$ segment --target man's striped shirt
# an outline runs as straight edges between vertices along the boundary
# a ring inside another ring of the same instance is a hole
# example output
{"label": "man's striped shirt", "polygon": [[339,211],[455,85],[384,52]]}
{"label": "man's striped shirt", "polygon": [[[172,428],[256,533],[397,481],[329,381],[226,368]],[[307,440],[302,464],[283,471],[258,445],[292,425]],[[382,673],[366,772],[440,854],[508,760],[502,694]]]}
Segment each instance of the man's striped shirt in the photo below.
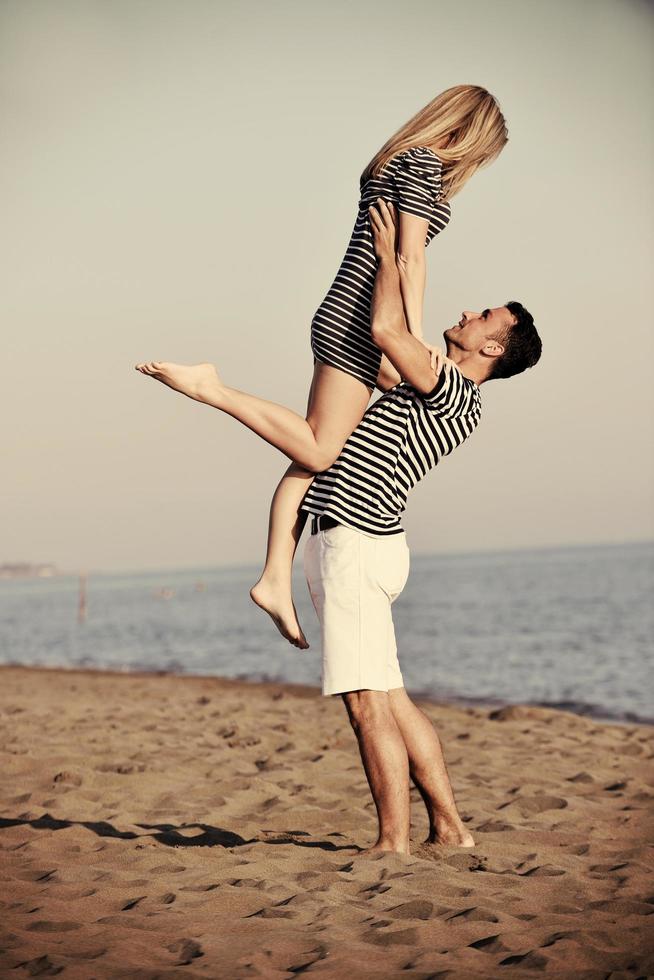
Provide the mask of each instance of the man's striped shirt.
{"label": "man's striped shirt", "polygon": [[325,471],[317,475],[304,498],[301,508],[309,513],[328,515],[340,523],[374,536],[401,533],[400,515],[405,510],[408,493],[440,460],[468,438],[479,422],[481,407],[479,387],[452,365],[448,374],[442,369],[437,385],[430,393],[422,394],[410,384],[402,382],[388,391],[368,408],[358,426],[349,437],[336,461]]}

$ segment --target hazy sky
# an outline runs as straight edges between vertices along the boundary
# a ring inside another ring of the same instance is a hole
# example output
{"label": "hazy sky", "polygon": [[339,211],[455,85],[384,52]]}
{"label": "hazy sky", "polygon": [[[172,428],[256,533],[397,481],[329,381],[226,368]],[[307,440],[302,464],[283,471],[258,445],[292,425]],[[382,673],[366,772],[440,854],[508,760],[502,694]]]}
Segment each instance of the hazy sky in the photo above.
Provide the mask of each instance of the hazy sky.
{"label": "hazy sky", "polygon": [[132,370],[140,360],[216,361],[228,383],[304,411],[311,374],[309,324],[339,265],[355,221],[360,171],[388,136],[443,88],[462,82],[482,84],[499,97],[511,138],[499,161],[477,175],[454,200],[451,224],[429,247],[425,335],[436,342],[462,311],[520,299],[533,313],[545,347],[540,365],[517,378],[482,386],[483,420],[472,438],[428,476],[412,494],[404,521],[412,551],[447,551],[641,539],[653,537],[652,232],[653,6],[636,0],[522,0],[265,2],[6,0],[0,4],[0,187],[3,348],[3,521],[0,560],[54,561],[64,568],[116,569],[254,561],[263,554],[269,498],[288,461],[232,420],[172,392]]}

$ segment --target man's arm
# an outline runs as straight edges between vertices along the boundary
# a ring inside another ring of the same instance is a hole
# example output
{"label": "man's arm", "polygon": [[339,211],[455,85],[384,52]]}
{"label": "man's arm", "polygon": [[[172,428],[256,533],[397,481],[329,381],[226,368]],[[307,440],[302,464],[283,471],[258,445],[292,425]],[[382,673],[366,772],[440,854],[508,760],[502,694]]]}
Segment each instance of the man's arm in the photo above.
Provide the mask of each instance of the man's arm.
{"label": "man's arm", "polygon": [[400,286],[400,278],[395,259],[396,226],[389,206],[380,198],[377,206],[369,209],[376,255],[379,261],[371,303],[371,333],[374,341],[402,378],[424,394],[432,391],[436,385],[440,372],[440,357],[433,368],[429,352],[422,343],[409,333],[404,310]]}

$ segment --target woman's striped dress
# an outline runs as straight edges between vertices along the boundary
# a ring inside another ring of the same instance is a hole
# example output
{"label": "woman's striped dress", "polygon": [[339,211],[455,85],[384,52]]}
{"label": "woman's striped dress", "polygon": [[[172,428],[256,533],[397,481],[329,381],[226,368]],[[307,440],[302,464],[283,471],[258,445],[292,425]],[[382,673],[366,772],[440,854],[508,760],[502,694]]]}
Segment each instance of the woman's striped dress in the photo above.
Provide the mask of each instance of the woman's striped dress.
{"label": "woman's striped dress", "polygon": [[450,218],[450,204],[441,199],[442,162],[428,147],[417,146],[399,153],[388,162],[379,175],[370,179],[362,186],[357,217],[347,250],[333,283],[313,318],[311,326],[311,345],[315,360],[335,367],[357,378],[370,388],[374,389],[380,366],[381,352],[373,342],[370,330],[370,306],[377,266],[368,211],[369,206],[379,197],[392,201],[398,210],[429,220],[426,245],[445,227]]}

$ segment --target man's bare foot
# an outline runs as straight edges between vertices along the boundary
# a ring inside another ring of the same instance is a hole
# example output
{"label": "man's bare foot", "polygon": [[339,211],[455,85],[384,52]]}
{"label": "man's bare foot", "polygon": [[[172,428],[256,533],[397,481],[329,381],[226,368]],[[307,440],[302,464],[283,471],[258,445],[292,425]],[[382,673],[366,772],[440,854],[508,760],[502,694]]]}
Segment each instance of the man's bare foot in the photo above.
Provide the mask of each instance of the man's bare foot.
{"label": "man's bare foot", "polygon": [[385,853],[394,853],[401,854],[405,856],[410,856],[410,849],[408,845],[405,847],[399,844],[394,846],[390,844],[383,844],[379,842],[368,848],[362,850],[355,856],[373,857]]}
{"label": "man's bare foot", "polygon": [[250,591],[251,598],[259,607],[269,614],[281,634],[293,645],[302,650],[309,648],[309,644],[300,626],[291,594],[287,590],[277,587],[273,582],[262,576]]}
{"label": "man's bare foot", "polygon": [[442,845],[464,847],[474,847],[475,843],[474,839],[460,821],[452,822],[442,821],[430,829],[429,837],[422,843],[440,844]]}
{"label": "man's bare foot", "polygon": [[209,363],[202,363],[194,365],[182,365],[170,362],[145,362],[134,366],[136,370],[157,380],[195,400],[214,404],[224,389],[223,384],[214,366]]}

